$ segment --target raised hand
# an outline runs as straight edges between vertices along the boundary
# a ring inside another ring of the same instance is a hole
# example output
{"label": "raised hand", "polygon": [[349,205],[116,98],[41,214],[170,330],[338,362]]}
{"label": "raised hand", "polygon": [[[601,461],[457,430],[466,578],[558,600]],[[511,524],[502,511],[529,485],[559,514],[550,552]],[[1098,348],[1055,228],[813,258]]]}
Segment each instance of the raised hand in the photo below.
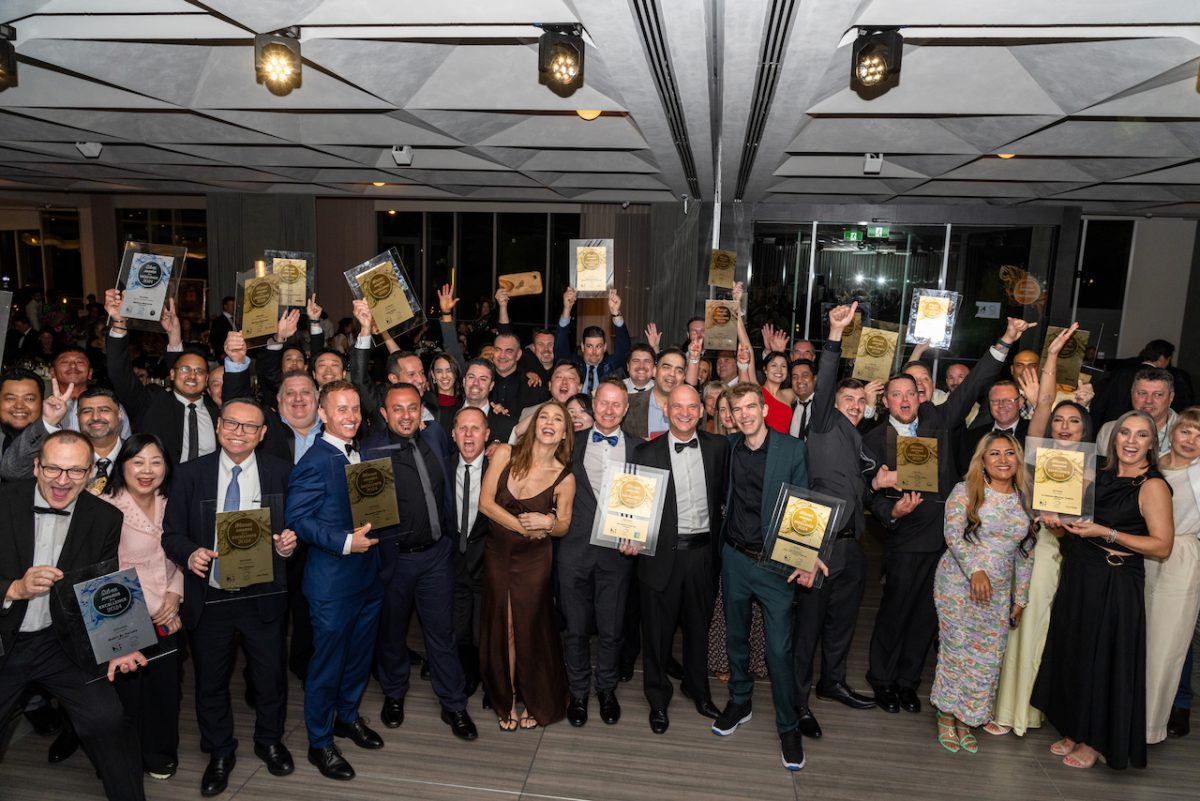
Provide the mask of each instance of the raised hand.
{"label": "raised hand", "polygon": [[738,365],[751,363],[752,358],[752,352],[749,346],[743,343],[739,343],[736,356]]}
{"label": "raised hand", "polygon": [[610,311],[610,315],[614,318],[622,317],[621,313],[622,301],[620,296],[615,288],[610,288],[608,294],[608,303]]}
{"label": "raised hand", "polygon": [[1011,345],[1018,341],[1025,332],[1037,326],[1037,321],[1028,321],[1018,318],[1008,317],[1006,331],[1001,340],[1007,344]]}
{"label": "raised hand", "polygon": [[169,299],[160,314],[160,321],[168,337],[168,342],[169,346],[178,346],[182,345],[181,324],[175,310],[175,303],[174,299]]}
{"label": "raised hand", "polygon": [[885,384],[881,379],[876,379],[866,384],[864,388],[866,395],[866,403],[867,407],[874,407],[880,395],[884,390]]}
{"label": "raised hand", "polygon": [[1063,348],[1079,327],[1079,322],[1073,322],[1069,327],[1061,331],[1048,346],[1048,350],[1049,354],[1057,357]]}
{"label": "raised hand", "polygon": [[645,333],[647,342],[654,352],[658,353],[660,349],[661,335],[655,323],[650,323],[646,326]]}
{"label": "raised hand", "polygon": [[442,315],[447,316],[451,315],[459,300],[455,295],[449,284],[444,284],[437,292],[440,310]]}
{"label": "raised hand", "polygon": [[1087,408],[1095,397],[1095,389],[1092,383],[1082,383],[1081,381],[1078,385],[1074,394],[1074,398],[1076,402]]}
{"label": "raised hand", "polygon": [[744,283],[739,281],[734,283],[731,292],[731,299],[740,305],[744,291]]}
{"label": "raised hand", "polygon": [[701,357],[704,347],[704,341],[703,334],[699,333],[692,333],[688,347],[688,353],[690,358],[697,359]]}
{"label": "raised hand", "polygon": [[75,383],[70,383],[65,390],[61,391],[57,379],[52,377],[52,393],[43,400],[42,409],[42,416],[44,422],[57,427],[66,415],[69,408],[69,402],[74,392]]}
{"label": "raised hand", "polygon": [[840,334],[847,327],[852,324],[858,303],[855,301],[848,305],[840,305],[831,309],[829,313],[830,331],[831,339],[835,331]]}
{"label": "raised hand", "polygon": [[787,348],[787,342],[788,338],[785,331],[767,323],[762,326],[761,333],[764,346],[768,352],[785,352]]}
{"label": "raised hand", "polygon": [[244,364],[246,360],[247,348],[244,336],[241,331],[231,331],[227,336],[224,345],[224,349],[225,357],[235,364]]}
{"label": "raised hand", "polygon": [[289,340],[297,331],[299,320],[299,309],[292,309],[283,314],[278,321],[275,337],[276,342],[282,344]]}
{"label": "raised hand", "polygon": [[352,304],[352,313],[354,317],[360,324],[360,335],[370,335],[373,324],[373,318],[367,301],[362,299],[355,299]]}
{"label": "raised hand", "polygon": [[569,318],[577,297],[576,290],[572,287],[568,286],[564,291],[563,296],[563,318]]}
{"label": "raised hand", "polygon": [[114,288],[105,290],[104,307],[110,318],[113,323],[123,323],[124,319],[121,313],[121,309],[123,294],[120,290]]}
{"label": "raised hand", "polygon": [[1024,397],[1032,403],[1036,402],[1039,396],[1039,381],[1038,377],[1033,370],[1022,370],[1016,376],[1016,380]]}
{"label": "raised hand", "polygon": [[497,289],[495,295],[495,299],[499,307],[507,307],[510,300],[510,295],[507,289],[502,287]]}
{"label": "raised hand", "polygon": [[315,292],[307,301],[306,310],[306,316],[310,322],[319,322],[324,308],[318,304]]}

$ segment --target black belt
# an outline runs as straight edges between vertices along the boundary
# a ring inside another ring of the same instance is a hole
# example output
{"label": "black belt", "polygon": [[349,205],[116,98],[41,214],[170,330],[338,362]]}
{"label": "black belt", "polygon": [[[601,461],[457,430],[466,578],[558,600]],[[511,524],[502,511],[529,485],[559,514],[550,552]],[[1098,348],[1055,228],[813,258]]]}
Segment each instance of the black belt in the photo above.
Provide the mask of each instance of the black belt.
{"label": "black belt", "polygon": [[752,559],[757,561],[762,558],[762,552],[761,548],[757,549],[749,547],[739,542],[726,538],[726,542],[730,547]]}
{"label": "black belt", "polygon": [[410,554],[423,552],[432,548],[437,544],[437,541],[431,541],[420,545],[406,546],[397,543],[397,553]]}
{"label": "black belt", "polygon": [[710,534],[706,532],[687,536],[678,536],[677,541],[674,547],[675,550],[688,550],[695,549],[706,546],[710,543]]}

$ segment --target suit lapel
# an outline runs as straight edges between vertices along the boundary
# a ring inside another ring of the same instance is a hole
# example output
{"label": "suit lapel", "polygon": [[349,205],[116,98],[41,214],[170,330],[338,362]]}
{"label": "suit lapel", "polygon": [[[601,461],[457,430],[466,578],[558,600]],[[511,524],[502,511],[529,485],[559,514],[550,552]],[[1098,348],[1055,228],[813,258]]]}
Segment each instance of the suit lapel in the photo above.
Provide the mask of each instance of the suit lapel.
{"label": "suit lapel", "polygon": [[86,500],[81,492],[72,515],[63,547],[56,565],[61,569],[68,569],[82,566],[83,561],[80,557],[87,542],[92,520],[88,513]]}
{"label": "suit lapel", "polygon": [[581,437],[578,460],[574,460],[573,470],[576,480],[576,493],[584,493],[594,504],[596,500],[585,465],[585,461],[588,447],[592,444],[590,440],[590,429],[589,434]]}

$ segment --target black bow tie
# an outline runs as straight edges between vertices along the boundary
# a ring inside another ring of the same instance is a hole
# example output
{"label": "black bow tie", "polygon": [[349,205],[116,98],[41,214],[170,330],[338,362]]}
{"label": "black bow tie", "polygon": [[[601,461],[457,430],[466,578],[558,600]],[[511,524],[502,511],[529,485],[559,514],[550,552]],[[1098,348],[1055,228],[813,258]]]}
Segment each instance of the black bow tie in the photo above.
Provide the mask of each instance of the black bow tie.
{"label": "black bow tie", "polygon": [[674,443],[674,448],[676,453],[680,453],[687,448],[698,448],[699,446],[698,439],[694,439],[683,443]]}
{"label": "black bow tie", "polygon": [[70,516],[70,512],[66,510],[34,505],[31,510],[36,514],[50,514],[64,516]]}
{"label": "black bow tie", "polygon": [[356,447],[353,443],[348,443],[344,445],[347,457],[356,451]]}

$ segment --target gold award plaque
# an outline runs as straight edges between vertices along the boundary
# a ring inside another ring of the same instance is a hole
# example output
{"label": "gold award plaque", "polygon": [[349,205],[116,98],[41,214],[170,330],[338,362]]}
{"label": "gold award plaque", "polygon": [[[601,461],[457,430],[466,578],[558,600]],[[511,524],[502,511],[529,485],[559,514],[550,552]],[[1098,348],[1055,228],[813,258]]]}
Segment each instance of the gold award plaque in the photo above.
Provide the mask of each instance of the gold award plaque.
{"label": "gold award plaque", "polygon": [[374,531],[400,524],[393,470],[390,459],[382,458],[345,466],[353,522],[356,528],[370,522]]}
{"label": "gold award plaque", "polygon": [[300,259],[272,258],[272,273],[276,276],[281,306],[290,307],[305,307],[307,302],[307,261]]}
{"label": "gold award plaque", "polygon": [[898,436],[896,442],[897,488],[909,491],[932,492],[936,493],[939,489],[938,474],[938,452],[937,439],[930,437],[914,437]]}
{"label": "gold award plaque", "polygon": [[791,497],[788,502],[781,520],[779,536],[803,543],[810,547],[819,549],[832,513],[830,508],[801,498]]}
{"label": "gold award plaque", "polygon": [[386,261],[357,275],[356,280],[369,307],[374,321],[380,331],[386,331],[405,322],[414,317],[414,313],[390,261]]}
{"label": "gold award plaque", "polygon": [[274,580],[270,509],[258,508],[245,510],[218,513],[216,517],[216,550],[219,555],[217,563],[218,583],[222,589],[239,589]]}
{"label": "gold award plaque", "polygon": [[576,292],[595,292],[602,293],[608,291],[608,281],[607,248],[600,246],[581,246],[576,248]]}
{"label": "gold award plaque", "polygon": [[244,337],[250,339],[274,336],[278,320],[278,293],[273,275],[249,278],[244,285],[242,311],[241,330]]}
{"label": "gold award plaque", "polygon": [[736,262],[736,252],[729,250],[713,250],[710,265],[708,284],[715,287],[732,288],[735,282]]}
{"label": "gold award plaque", "polygon": [[1034,486],[1032,505],[1037,510],[1073,515],[1082,515],[1085,490],[1085,456],[1084,452],[1049,448],[1038,448],[1035,457]]}
{"label": "gold award plaque", "polygon": [[861,327],[852,377],[867,382],[874,380],[886,380],[890,375],[899,337],[898,332],[889,331],[873,327]]}

